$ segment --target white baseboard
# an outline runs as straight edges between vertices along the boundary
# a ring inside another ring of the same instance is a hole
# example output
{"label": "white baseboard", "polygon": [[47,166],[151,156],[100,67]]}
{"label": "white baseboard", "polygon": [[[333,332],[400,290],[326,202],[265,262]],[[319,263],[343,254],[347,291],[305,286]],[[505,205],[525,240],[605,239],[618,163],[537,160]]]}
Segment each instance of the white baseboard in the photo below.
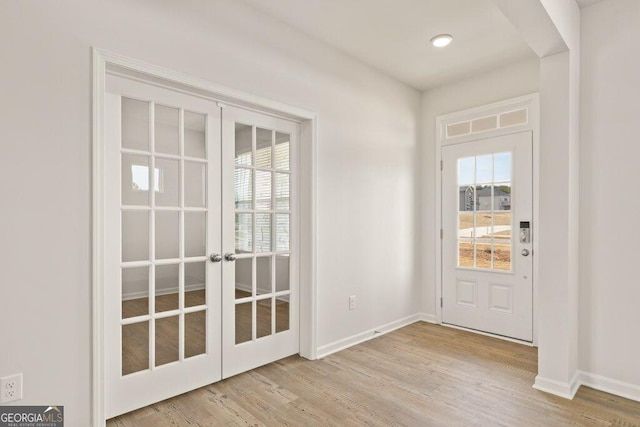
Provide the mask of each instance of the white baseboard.
{"label": "white baseboard", "polygon": [[380,326],[331,343],[318,348],[317,353],[317,358],[319,359],[334,353],[364,342],[416,322],[421,320],[421,314],[415,314]]}
{"label": "white baseboard", "polygon": [[436,315],[432,314],[424,313],[419,313],[419,320],[425,322],[433,324],[438,324]]}
{"label": "white baseboard", "polygon": [[580,371],[579,374],[579,380],[582,385],[598,390],[636,401],[640,402],[640,386],[633,384],[624,382],[588,372]]}
{"label": "white baseboard", "polygon": [[571,400],[573,399],[580,385],[579,374],[577,371],[570,382],[566,383],[559,381],[541,377],[540,375],[536,376],[533,388]]}

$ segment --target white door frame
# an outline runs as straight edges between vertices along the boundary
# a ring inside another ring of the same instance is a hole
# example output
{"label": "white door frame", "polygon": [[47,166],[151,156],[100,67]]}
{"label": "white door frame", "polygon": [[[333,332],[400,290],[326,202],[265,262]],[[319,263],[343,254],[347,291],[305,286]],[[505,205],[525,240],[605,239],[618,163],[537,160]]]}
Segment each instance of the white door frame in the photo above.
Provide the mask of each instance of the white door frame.
{"label": "white door frame", "polygon": [[[435,117],[436,119],[436,162],[434,166],[436,172],[436,212],[434,228],[434,242],[436,257],[435,269],[436,311],[436,323],[442,324],[443,267],[442,236],[443,223],[442,218],[442,146],[464,143],[482,139],[527,131],[531,131],[533,135],[533,215],[532,222],[533,272],[533,346],[537,346],[538,342],[537,310],[538,304],[538,285],[539,257],[534,255],[538,252],[539,237],[539,153],[540,149],[539,110],[540,101],[538,92],[526,95]],[[501,126],[500,115],[518,111],[526,108],[526,121],[521,124],[506,126]],[[455,136],[449,136],[447,130],[449,125],[459,125]],[[487,130],[474,131],[473,121],[479,119],[489,119],[476,122]],[[495,335],[478,332],[482,334],[492,336],[509,341],[522,342]],[[485,125],[492,122],[492,117],[496,117],[496,125]]]}
{"label": "white door frame", "polygon": [[317,319],[316,254],[316,194],[317,170],[316,163],[318,118],[316,113],[225,87],[194,77],[93,47],[92,148],[93,156],[92,193],[93,197],[92,216],[92,357],[92,424],[97,427],[106,425],[104,402],[105,372],[104,361],[104,273],[103,268],[104,246],[104,140],[104,106],[106,74],[110,73],[124,76],[226,104],[280,117],[300,123],[299,150],[299,216],[300,232],[299,236],[300,302],[300,355],[313,361],[317,356]]}

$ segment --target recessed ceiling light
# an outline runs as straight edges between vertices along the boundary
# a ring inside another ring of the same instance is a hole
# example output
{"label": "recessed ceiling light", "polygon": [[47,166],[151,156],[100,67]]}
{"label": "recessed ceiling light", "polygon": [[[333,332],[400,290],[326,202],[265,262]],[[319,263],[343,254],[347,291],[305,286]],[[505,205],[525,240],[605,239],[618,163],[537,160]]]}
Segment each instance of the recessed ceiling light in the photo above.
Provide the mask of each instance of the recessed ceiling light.
{"label": "recessed ceiling light", "polygon": [[440,48],[445,47],[449,45],[453,39],[452,35],[446,34],[440,34],[435,36],[430,40],[432,45],[435,47]]}

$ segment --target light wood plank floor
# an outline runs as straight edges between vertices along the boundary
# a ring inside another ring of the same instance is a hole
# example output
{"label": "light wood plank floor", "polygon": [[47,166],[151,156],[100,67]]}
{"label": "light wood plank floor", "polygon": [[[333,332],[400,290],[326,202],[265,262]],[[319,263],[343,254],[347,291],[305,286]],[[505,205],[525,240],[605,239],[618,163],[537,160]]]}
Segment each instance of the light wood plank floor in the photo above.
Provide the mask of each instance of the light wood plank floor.
{"label": "light wood plank floor", "polygon": [[294,356],[110,420],[108,427],[145,426],[289,425],[294,426],[325,425],[427,426],[562,426],[573,425],[596,426],[640,426],[640,403],[582,387],[573,402],[538,391],[531,387],[537,370],[537,349],[444,327],[423,323],[417,323],[316,361],[310,361]]}

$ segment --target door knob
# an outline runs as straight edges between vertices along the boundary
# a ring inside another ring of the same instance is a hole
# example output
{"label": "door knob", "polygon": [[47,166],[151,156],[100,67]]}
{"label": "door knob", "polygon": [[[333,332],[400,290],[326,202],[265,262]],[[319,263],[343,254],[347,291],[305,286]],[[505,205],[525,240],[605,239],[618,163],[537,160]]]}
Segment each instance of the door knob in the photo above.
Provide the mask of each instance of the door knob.
{"label": "door knob", "polygon": [[522,249],[521,254],[523,256],[528,256],[530,253],[531,252],[527,249]]}
{"label": "door knob", "polygon": [[221,262],[222,260],[222,256],[219,254],[211,254],[210,257],[210,261],[214,263]]}
{"label": "door knob", "polygon": [[237,257],[236,258],[236,254],[232,253],[225,253],[225,255],[224,257],[226,261],[235,261]]}

